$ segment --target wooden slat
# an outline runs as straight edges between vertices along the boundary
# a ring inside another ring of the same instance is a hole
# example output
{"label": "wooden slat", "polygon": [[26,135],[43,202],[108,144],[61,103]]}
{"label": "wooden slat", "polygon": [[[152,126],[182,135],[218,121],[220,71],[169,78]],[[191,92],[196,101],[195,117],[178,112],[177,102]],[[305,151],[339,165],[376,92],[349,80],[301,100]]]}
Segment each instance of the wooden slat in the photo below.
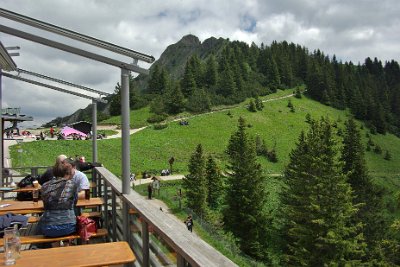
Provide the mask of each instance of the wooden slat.
{"label": "wooden slat", "polygon": [[88,217],[101,217],[101,212],[97,211],[92,211],[94,212],[85,212],[81,214],[81,216]]}
{"label": "wooden slat", "polygon": [[[59,241],[70,240],[77,239],[81,237],[77,234],[72,234],[72,235],[60,237],[46,237],[42,235],[25,236],[21,236],[20,238],[21,244],[30,244],[47,243]],[[98,229],[96,233],[91,236],[92,237],[102,237],[107,235],[108,233],[107,229]],[[0,246],[4,246],[4,240],[0,238]]]}
{"label": "wooden slat", "polygon": [[[11,204],[8,206],[0,208],[0,215],[6,214],[6,213],[10,212],[18,214],[40,213],[44,211],[43,202],[44,201],[39,200],[38,202],[28,201],[5,200],[0,202],[0,204]],[[102,198],[95,197],[97,198],[90,198],[89,200],[83,199],[79,199],[76,206],[81,208],[86,207],[97,207],[103,205],[104,201]]]}
{"label": "wooden slat", "polygon": [[[102,243],[77,246],[60,247],[48,249],[30,250],[22,251],[21,256],[13,267],[27,266],[44,267],[53,266],[51,267],[74,266],[88,267],[93,266],[108,266],[128,263],[133,262],[136,260],[135,256],[132,251],[127,242],[112,242],[110,243]],[[0,267],[4,266],[4,253],[0,253]]]}
{"label": "wooden slat", "polygon": [[28,223],[37,223],[39,221],[40,217],[38,216],[31,216],[29,217],[28,218]]}
{"label": "wooden slat", "polygon": [[129,214],[138,214],[137,210],[130,208],[129,210]]}

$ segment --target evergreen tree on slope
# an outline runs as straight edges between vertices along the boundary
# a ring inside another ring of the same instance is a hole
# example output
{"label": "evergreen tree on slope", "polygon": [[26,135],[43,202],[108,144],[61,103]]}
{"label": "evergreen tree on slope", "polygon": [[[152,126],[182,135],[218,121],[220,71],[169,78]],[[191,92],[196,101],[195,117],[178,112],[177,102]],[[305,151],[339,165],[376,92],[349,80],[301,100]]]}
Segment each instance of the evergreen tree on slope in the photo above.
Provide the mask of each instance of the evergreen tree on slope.
{"label": "evergreen tree on slope", "polygon": [[286,243],[285,260],[288,266],[342,266],[346,264],[357,264],[363,253],[364,246],[362,234],[358,234],[359,225],[352,225],[350,220],[357,210],[352,203],[351,189],[337,162],[337,153],[334,139],[332,135],[332,127],[329,121],[323,119],[319,121],[312,121],[308,134],[301,134],[296,148],[290,153],[290,161],[285,171],[285,187],[282,193],[283,210],[283,217],[285,221],[284,236]]}
{"label": "evergreen tree on slope", "polygon": [[267,194],[265,188],[265,178],[262,173],[261,166],[256,160],[256,155],[255,142],[248,135],[245,130],[245,122],[243,118],[239,118],[238,130],[231,135],[227,151],[229,158],[228,174],[226,196],[226,207],[223,212],[225,226],[226,230],[232,232],[235,237],[238,238],[240,247],[243,252],[257,259],[265,260],[267,243],[266,237],[269,224],[267,214],[265,207]]}
{"label": "evergreen tree on slope", "polygon": [[209,156],[206,163],[206,173],[207,191],[208,193],[207,198],[207,202],[210,208],[212,209],[216,209],[219,207],[221,198],[223,191],[223,183],[222,176],[214,159],[212,156]]}
{"label": "evergreen tree on slope", "polygon": [[354,196],[353,203],[360,206],[358,211],[354,219],[354,223],[364,223],[363,231],[371,252],[376,242],[382,238],[387,229],[387,225],[385,225],[381,212],[383,210],[382,195],[383,193],[381,189],[374,185],[368,173],[364,157],[364,149],[361,140],[361,135],[356,123],[353,119],[349,119],[346,123],[345,135],[343,139],[342,160],[344,163],[342,172],[348,176],[348,181],[352,188]]}
{"label": "evergreen tree on slope", "polygon": [[206,204],[207,191],[205,175],[205,161],[203,153],[202,145],[198,144],[195,151],[192,155],[190,159],[188,167],[189,173],[183,180],[183,187],[186,193],[187,206],[199,215],[205,214],[206,210],[207,202]]}

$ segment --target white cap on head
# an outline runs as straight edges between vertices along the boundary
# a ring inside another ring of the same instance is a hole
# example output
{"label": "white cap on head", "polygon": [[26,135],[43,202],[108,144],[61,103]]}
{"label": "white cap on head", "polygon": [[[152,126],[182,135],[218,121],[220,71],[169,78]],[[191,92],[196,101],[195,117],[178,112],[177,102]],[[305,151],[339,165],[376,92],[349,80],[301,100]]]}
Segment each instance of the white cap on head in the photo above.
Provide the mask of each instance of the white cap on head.
{"label": "white cap on head", "polygon": [[56,162],[56,163],[60,163],[66,159],[69,158],[65,155],[59,155],[58,157],[57,155]]}

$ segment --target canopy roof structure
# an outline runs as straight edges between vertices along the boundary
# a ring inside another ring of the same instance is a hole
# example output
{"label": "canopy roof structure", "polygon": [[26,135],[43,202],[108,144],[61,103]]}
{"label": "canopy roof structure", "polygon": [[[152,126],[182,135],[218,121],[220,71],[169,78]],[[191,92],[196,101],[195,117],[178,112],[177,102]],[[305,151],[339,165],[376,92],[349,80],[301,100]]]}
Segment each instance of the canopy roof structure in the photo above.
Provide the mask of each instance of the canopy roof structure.
{"label": "canopy roof structure", "polygon": [[8,71],[15,71],[17,68],[17,66],[11,57],[7,50],[0,41],[0,69]]}
{"label": "canopy roof structure", "polygon": [[75,129],[68,126],[66,126],[61,129],[61,134],[65,136],[68,136],[74,134],[84,137],[88,136],[84,133],[80,131]]}
{"label": "canopy roof structure", "polygon": [[[130,174],[130,118],[129,95],[129,79],[131,71],[143,74],[148,74],[150,70],[138,67],[138,61],[143,61],[148,63],[152,63],[156,60],[153,56],[144,54],[130,49],[125,48],[82,34],[45,22],[4,9],[0,7],[0,17],[4,18],[49,32],[85,43],[94,46],[99,47],[130,58],[129,63],[121,61],[95,53],[73,46],[50,39],[46,38],[0,24],[0,32],[11,35],[43,45],[86,58],[112,66],[117,67],[121,70],[121,89],[120,93],[121,103],[121,115],[122,151],[121,156],[122,162],[123,193],[127,194],[131,191],[129,178]],[[97,102],[93,100],[92,110],[93,124],[93,136],[97,136]],[[7,62],[3,63],[4,67],[0,70],[0,87],[1,85],[1,70],[12,71],[16,71],[16,65],[9,61],[9,57]],[[93,138],[93,161],[97,162],[97,149],[96,138]],[[1,105],[1,86],[0,88],[0,107]],[[12,75],[7,74],[9,78]]]}

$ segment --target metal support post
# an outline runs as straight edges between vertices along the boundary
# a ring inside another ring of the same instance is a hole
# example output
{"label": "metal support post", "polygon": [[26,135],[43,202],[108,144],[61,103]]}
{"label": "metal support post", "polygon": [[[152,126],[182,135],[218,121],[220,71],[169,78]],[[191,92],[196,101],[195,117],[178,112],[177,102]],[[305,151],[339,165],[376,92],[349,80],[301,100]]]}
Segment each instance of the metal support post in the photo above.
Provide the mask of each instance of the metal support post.
{"label": "metal support post", "polygon": [[98,162],[97,154],[97,103],[93,98],[92,103],[92,162]]}
{"label": "metal support post", "polygon": [[123,194],[130,194],[130,117],[129,94],[129,71],[126,69],[121,69],[121,107],[122,127],[121,132],[122,130],[122,190]]}
{"label": "metal support post", "polygon": [[4,138],[3,131],[3,127],[2,108],[2,70],[0,67],[0,113],[1,111],[0,118],[0,132],[1,134],[0,139],[1,143],[0,154],[0,186],[3,187],[3,177],[4,159],[4,150],[3,152],[4,147],[4,143],[3,136]]}

